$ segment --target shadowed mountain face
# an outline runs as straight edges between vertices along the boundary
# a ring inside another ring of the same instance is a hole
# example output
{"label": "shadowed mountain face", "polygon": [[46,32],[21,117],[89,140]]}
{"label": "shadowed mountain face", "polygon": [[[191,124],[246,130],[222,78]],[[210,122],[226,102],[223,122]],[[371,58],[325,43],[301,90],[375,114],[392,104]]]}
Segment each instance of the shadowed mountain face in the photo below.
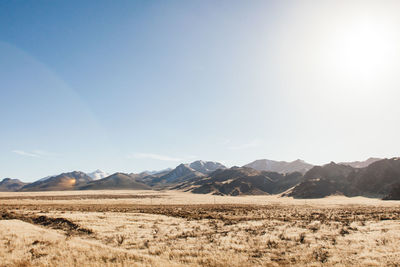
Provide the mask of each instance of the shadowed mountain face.
{"label": "shadowed mountain face", "polygon": [[387,195],[382,199],[387,200],[400,200],[400,183],[396,183],[395,186],[394,184],[388,195]]}
{"label": "shadowed mountain face", "polygon": [[23,187],[27,183],[24,183],[17,179],[5,178],[0,183],[0,192],[12,192],[17,191]]}
{"label": "shadowed mountain face", "polygon": [[82,185],[92,180],[92,178],[85,173],[77,171],[73,171],[75,172],[65,173],[51,177],[45,180],[40,180],[30,184],[26,185],[19,190],[21,191],[54,191],[73,190]]}
{"label": "shadowed mountain face", "polygon": [[265,159],[260,159],[262,160],[257,160],[248,164],[242,167],[247,167],[252,168],[259,171],[266,171],[282,173],[286,173],[299,172],[304,173],[311,169],[314,166],[299,159],[292,162],[278,161],[269,160]]}
{"label": "shadowed mountain face", "polygon": [[302,173],[294,173],[286,175],[274,172],[262,172],[246,167],[235,167],[224,170],[220,169],[212,173],[207,177],[193,179],[183,184],[176,187],[176,189],[182,189],[196,193],[200,193],[205,194],[210,193],[224,195],[247,195],[270,194],[274,194],[283,192],[297,184],[302,177]]}
{"label": "shadowed mountain face", "polygon": [[292,192],[288,195],[298,198],[319,198],[334,194],[344,194],[348,193],[349,188],[350,184],[348,177],[355,169],[349,166],[345,165],[336,164],[332,162],[331,163],[323,166],[315,166],[305,174],[302,182],[294,188]]}
{"label": "shadowed mountain face", "polygon": [[302,182],[294,188],[289,195],[298,198],[319,198],[334,194],[342,194],[348,196],[359,196],[376,197],[395,198],[397,193],[395,189],[400,183],[400,162],[399,158],[394,158],[377,161],[364,168],[355,168],[345,165],[332,163],[322,166],[315,167],[306,173]]}
{"label": "shadowed mountain face", "polygon": [[139,182],[133,177],[127,174],[121,173],[117,173],[99,180],[91,181],[81,186],[77,187],[77,189],[82,190],[103,190],[114,189],[145,190],[150,189],[150,187],[144,184]]}
{"label": "shadowed mountain face", "polygon": [[330,163],[323,166],[315,166],[304,175],[304,179],[306,180],[325,179],[341,181],[347,177],[347,176],[355,170],[351,167],[346,165],[337,164],[333,162]]}
{"label": "shadowed mountain face", "polygon": [[400,158],[394,158],[390,159],[386,159],[372,163],[368,167],[361,169],[353,175],[348,178],[352,181],[352,191],[353,195],[358,195],[375,196],[379,197],[388,195],[400,181]]}

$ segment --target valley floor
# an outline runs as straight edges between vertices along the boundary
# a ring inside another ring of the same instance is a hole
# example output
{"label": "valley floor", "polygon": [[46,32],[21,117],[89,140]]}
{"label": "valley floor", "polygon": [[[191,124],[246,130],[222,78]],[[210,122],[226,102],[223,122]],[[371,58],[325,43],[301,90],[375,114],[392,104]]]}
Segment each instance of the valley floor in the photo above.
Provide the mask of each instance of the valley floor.
{"label": "valley floor", "polygon": [[67,191],[61,192],[16,193],[0,193],[0,266],[282,266],[400,266],[400,202],[361,198],[332,197],[312,200],[303,200],[274,196],[245,196],[237,197],[202,195],[170,191]]}

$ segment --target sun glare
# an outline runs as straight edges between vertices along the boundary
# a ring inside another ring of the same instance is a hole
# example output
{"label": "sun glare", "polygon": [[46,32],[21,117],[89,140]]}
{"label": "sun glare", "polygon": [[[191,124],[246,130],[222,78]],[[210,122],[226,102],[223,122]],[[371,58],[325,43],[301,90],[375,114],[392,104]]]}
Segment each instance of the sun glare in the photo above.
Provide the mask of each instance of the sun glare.
{"label": "sun glare", "polygon": [[354,79],[362,79],[367,81],[373,79],[379,78],[390,66],[391,56],[394,52],[394,41],[387,25],[371,20],[363,20],[359,21],[355,21],[337,29],[331,37],[331,57],[334,67],[339,74],[346,76],[350,76]]}

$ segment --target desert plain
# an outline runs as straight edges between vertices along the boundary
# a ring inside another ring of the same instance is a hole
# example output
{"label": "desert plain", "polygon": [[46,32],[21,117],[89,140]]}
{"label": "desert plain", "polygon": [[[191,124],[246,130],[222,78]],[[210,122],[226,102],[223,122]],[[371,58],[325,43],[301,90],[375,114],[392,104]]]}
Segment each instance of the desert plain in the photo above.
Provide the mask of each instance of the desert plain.
{"label": "desert plain", "polygon": [[0,193],[0,266],[284,266],[400,266],[400,201],[385,201],[373,198],[332,196],[321,199],[294,199],[290,197],[272,196],[219,196],[170,191],[101,190],[97,191],[22,192]]}

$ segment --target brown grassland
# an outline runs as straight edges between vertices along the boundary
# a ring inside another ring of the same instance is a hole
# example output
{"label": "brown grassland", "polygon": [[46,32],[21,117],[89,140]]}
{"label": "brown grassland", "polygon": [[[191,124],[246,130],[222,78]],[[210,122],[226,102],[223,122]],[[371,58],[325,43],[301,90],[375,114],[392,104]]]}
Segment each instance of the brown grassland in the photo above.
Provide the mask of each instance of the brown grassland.
{"label": "brown grassland", "polygon": [[311,200],[300,200],[276,196],[249,196],[237,197],[202,195],[171,191],[72,191],[68,192],[0,193],[0,266],[333,266],[400,266],[400,203],[395,201],[382,201],[378,199],[334,197]]}

